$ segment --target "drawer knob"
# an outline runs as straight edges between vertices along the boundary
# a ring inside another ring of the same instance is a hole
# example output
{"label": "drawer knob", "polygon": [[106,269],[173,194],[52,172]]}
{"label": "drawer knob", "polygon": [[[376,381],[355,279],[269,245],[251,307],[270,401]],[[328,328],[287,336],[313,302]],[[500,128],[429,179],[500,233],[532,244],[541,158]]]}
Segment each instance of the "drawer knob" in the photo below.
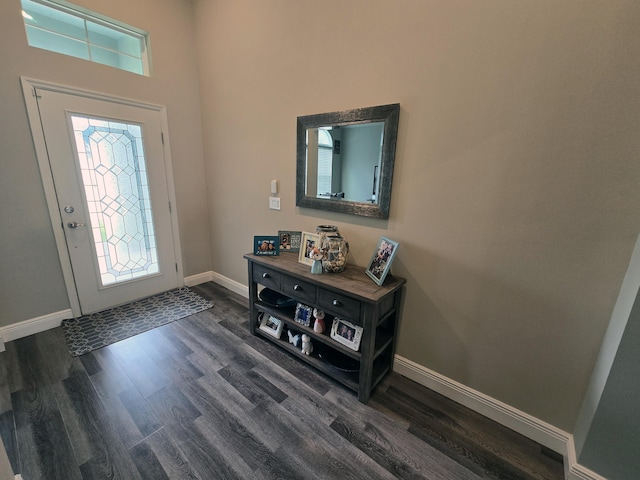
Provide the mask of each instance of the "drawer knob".
{"label": "drawer knob", "polygon": [[262,278],[266,278],[264,279],[270,278],[270,275],[269,274],[265,272],[265,273],[262,274]]}
{"label": "drawer knob", "polygon": [[293,290],[297,291],[301,291],[302,289],[302,288],[299,284],[295,284],[293,287]]}
{"label": "drawer knob", "polygon": [[334,299],[332,302],[333,306],[338,307],[342,306],[342,302],[338,301],[340,300]]}

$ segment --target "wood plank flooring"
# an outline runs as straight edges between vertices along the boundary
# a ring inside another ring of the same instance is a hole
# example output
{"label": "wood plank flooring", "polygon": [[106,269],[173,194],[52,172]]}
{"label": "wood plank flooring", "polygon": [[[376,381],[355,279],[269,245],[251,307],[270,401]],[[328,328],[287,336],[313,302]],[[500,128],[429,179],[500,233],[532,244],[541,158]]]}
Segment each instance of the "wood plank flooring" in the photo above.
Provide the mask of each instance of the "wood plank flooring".
{"label": "wood plank flooring", "polygon": [[391,374],[378,386],[367,406],[357,401],[355,394],[293,358],[270,343],[248,334],[248,300],[209,282],[193,289],[214,301],[214,308],[76,358],[69,356],[60,327],[9,343],[0,355],[0,433],[15,473],[21,473],[25,480],[122,479],[128,480],[197,479],[426,479],[441,480],[522,479],[554,480],[563,478],[562,460],[533,442],[397,374]]}

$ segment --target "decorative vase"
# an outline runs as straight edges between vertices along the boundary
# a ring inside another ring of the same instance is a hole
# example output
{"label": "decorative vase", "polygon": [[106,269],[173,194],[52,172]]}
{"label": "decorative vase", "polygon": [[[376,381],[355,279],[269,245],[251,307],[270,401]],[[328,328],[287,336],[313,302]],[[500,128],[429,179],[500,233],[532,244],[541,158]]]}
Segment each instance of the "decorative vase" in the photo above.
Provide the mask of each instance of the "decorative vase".
{"label": "decorative vase", "polygon": [[330,225],[320,225],[316,227],[316,231],[320,236],[320,247],[323,251],[322,266],[324,272],[333,273],[338,273],[343,271],[346,265],[346,261],[349,250],[349,244],[340,233],[338,227]]}

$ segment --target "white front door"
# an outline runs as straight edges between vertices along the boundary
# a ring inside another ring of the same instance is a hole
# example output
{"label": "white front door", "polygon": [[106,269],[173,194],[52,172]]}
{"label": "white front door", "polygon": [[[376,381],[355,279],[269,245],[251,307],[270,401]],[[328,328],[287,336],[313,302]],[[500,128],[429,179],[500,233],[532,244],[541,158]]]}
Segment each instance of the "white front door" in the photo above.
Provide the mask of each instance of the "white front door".
{"label": "white front door", "polygon": [[165,162],[161,111],[136,104],[124,103],[35,87],[32,91],[36,99],[51,177],[55,191],[56,215],[52,215],[54,230],[58,223],[62,231],[81,314],[87,314],[175,288],[181,284],[177,259],[175,222],[171,212],[171,173]]}

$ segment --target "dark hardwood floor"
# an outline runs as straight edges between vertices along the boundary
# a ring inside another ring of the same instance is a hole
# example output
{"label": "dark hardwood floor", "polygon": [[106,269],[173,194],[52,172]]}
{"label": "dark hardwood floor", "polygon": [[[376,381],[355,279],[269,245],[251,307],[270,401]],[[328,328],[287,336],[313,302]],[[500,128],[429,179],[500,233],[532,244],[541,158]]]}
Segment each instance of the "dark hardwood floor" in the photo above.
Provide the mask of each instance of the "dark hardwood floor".
{"label": "dark hardwood floor", "polygon": [[193,288],[214,301],[214,308],[76,358],[69,356],[60,327],[9,343],[0,355],[0,432],[15,473],[21,473],[25,480],[122,479],[394,479],[563,479],[562,461],[533,442],[397,374],[391,374],[378,386],[367,406],[357,401],[354,393],[294,359],[270,343],[249,334],[247,300],[215,284],[209,283]]}

